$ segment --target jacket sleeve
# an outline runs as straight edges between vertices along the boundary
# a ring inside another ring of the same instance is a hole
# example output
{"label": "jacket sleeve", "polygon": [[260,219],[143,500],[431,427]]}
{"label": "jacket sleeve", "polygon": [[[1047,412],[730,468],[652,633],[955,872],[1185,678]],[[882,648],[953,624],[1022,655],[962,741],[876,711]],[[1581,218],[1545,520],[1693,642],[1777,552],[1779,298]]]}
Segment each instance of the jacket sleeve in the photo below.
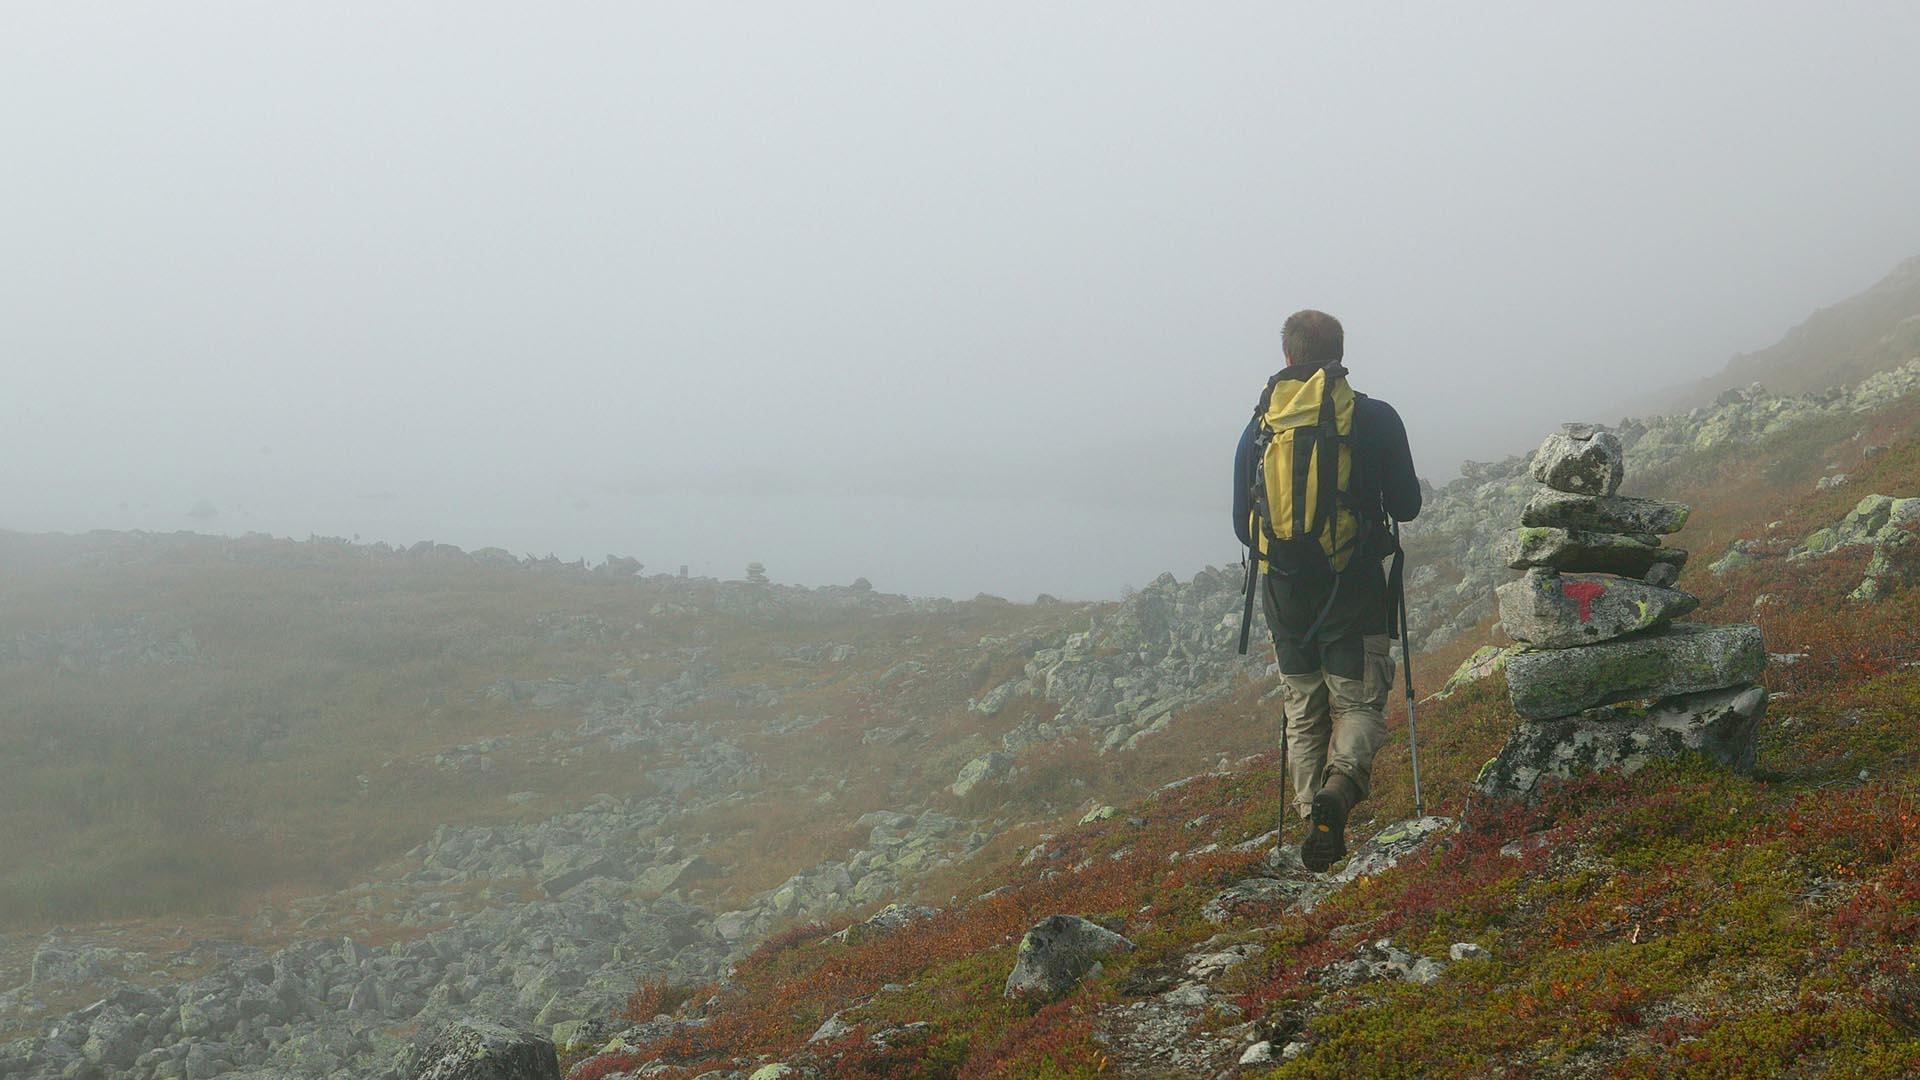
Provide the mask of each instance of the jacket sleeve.
{"label": "jacket sleeve", "polygon": [[1234,484],[1232,501],[1234,526],[1237,537],[1243,546],[1252,547],[1252,539],[1249,528],[1253,448],[1256,436],[1256,422],[1250,419],[1240,438],[1236,451],[1234,463]]}
{"label": "jacket sleeve", "polygon": [[1417,517],[1422,507],[1421,487],[1415,470],[1403,421],[1391,406],[1376,400],[1375,447],[1383,509],[1396,521],[1411,521]]}

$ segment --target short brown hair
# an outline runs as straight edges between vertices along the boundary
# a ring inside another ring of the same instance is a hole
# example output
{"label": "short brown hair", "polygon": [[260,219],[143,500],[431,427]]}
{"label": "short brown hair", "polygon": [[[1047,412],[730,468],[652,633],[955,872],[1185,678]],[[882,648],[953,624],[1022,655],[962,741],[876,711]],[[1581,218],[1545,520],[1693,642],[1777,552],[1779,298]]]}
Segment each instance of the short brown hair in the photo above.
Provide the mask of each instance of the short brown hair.
{"label": "short brown hair", "polygon": [[1344,333],[1340,322],[1332,316],[1318,310],[1306,309],[1294,313],[1284,322],[1282,338],[1283,353],[1290,366],[1321,367],[1341,361],[1344,353]]}

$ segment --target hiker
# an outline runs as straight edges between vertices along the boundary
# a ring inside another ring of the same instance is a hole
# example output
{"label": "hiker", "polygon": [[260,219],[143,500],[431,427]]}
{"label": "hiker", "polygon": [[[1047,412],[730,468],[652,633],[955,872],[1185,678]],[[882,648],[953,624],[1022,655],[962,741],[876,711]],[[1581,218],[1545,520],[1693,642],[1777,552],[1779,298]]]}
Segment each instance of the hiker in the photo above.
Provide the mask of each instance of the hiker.
{"label": "hiker", "polygon": [[1343,327],[1332,315],[1304,309],[1286,319],[1281,337],[1286,367],[1270,379],[1238,444],[1235,461],[1234,522],[1240,541],[1250,548],[1250,577],[1265,565],[1263,601],[1283,683],[1284,720],[1283,757],[1297,811],[1308,823],[1300,855],[1307,869],[1322,873],[1345,855],[1345,825],[1353,806],[1368,794],[1373,757],[1388,737],[1384,713],[1395,672],[1388,645],[1399,621],[1389,612],[1396,599],[1382,561],[1395,555],[1392,588],[1399,588],[1398,543],[1387,521],[1411,521],[1421,509],[1421,493],[1402,420],[1388,403],[1353,392],[1345,380]]}

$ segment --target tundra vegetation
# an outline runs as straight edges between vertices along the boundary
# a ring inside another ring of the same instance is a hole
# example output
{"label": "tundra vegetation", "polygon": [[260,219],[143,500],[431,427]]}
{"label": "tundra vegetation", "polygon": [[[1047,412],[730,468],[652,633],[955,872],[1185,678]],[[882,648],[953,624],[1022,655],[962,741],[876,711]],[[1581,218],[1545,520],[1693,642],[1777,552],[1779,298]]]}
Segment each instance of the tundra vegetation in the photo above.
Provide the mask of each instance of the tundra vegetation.
{"label": "tundra vegetation", "polygon": [[[576,1076],[612,1076],[648,1063],[676,1065],[656,1075],[691,1076],[731,1061],[808,1060],[837,1076],[1091,1076],[1142,1071],[1110,1037],[1114,1018],[1157,988],[1152,975],[1202,945],[1250,944],[1253,958],[1219,980],[1225,1003],[1197,1016],[1188,1038],[1225,1028],[1296,1046],[1290,1059],[1248,1069],[1277,1076],[1623,1074],[1908,1076],[1920,1067],[1920,751],[1920,629],[1912,590],[1866,603],[1849,596],[1873,555],[1866,547],[1801,561],[1784,557],[1805,537],[1845,518],[1863,493],[1920,491],[1920,402],[1908,399],[1856,425],[1817,423],[1745,447],[1701,452],[1645,492],[1688,501],[1696,511],[1676,541],[1707,554],[1744,539],[1781,556],[1715,575],[1701,562],[1687,569],[1682,586],[1702,596],[1702,621],[1757,621],[1778,658],[1765,679],[1776,701],[1761,732],[1757,773],[1743,777],[1688,759],[1553,785],[1533,804],[1469,800],[1471,781],[1515,723],[1500,674],[1425,706],[1421,746],[1429,808],[1462,818],[1463,829],[1392,870],[1356,881],[1304,914],[1282,901],[1240,908],[1224,929],[1201,913],[1222,890],[1263,872],[1265,849],[1235,850],[1272,829],[1278,762],[1270,750],[1066,830],[974,882],[974,895],[887,937],[849,945],[831,936],[848,920],[798,927],[766,940],[725,985],[697,990],[677,1012],[706,1018],[645,1047],[588,1058]],[[999,993],[1023,932],[1055,912],[1078,912],[1125,933],[1138,947],[1110,960],[1073,995],[1037,1009]],[[1379,981],[1329,989],[1325,974],[1367,940],[1388,938],[1414,956],[1465,955],[1434,982]],[[1360,835],[1413,814],[1404,740],[1383,751]],[[1235,696],[1189,712],[1180,727],[1203,741],[1261,707],[1268,682],[1253,678]],[[1492,623],[1420,658],[1431,678],[1490,637]],[[660,991],[643,987],[627,1018],[652,1019]],[[831,1042],[807,1043],[830,1016],[841,1031]],[[1841,468],[1855,470],[1844,489],[1814,481]]]}

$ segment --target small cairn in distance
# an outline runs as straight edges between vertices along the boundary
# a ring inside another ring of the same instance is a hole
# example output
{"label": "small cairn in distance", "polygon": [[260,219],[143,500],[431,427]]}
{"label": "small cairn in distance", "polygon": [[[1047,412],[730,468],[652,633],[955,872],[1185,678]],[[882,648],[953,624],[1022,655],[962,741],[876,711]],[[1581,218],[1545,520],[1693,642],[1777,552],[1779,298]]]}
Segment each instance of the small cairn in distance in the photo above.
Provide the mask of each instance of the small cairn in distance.
{"label": "small cairn in distance", "polygon": [[1544,442],[1532,459],[1531,476],[1543,485],[1523,509],[1520,526],[1502,545],[1502,560],[1524,576],[1497,589],[1502,629],[1523,646],[1506,663],[1511,699],[1520,722],[1509,742],[1476,780],[1476,789],[1486,794],[1529,799],[1542,779],[1612,769],[1632,773],[1653,757],[1696,751],[1742,773],[1753,768],[1755,732],[1768,698],[1757,682],[1767,660],[1760,629],[1750,624],[1710,625],[1675,622],[1698,607],[1698,598],[1673,587],[1686,560],[1686,551],[1664,546],[1661,538],[1681,530],[1689,514],[1685,504],[1616,495],[1624,470],[1624,450],[1616,435],[1594,425],[1570,424]]}

